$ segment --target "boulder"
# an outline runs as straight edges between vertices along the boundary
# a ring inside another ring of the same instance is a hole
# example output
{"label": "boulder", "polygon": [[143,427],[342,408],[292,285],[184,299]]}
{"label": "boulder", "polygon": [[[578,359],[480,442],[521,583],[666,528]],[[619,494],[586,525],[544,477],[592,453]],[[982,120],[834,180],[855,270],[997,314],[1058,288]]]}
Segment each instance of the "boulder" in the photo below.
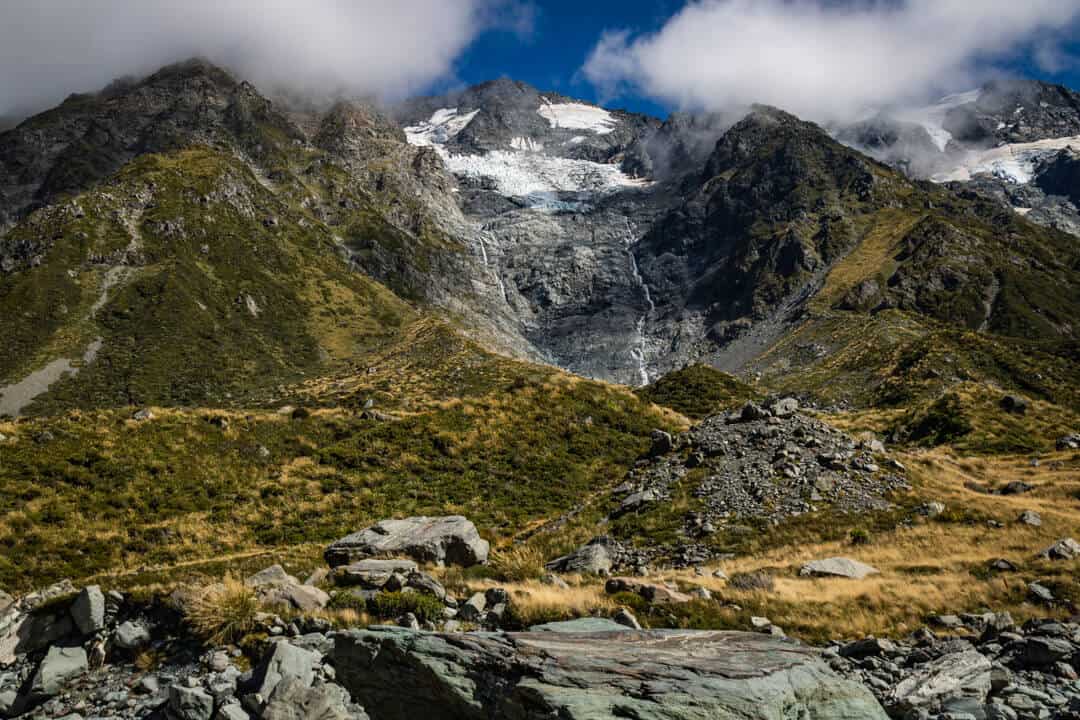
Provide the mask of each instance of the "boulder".
{"label": "boulder", "polygon": [[309,687],[314,680],[320,659],[317,653],[297,647],[287,642],[279,642],[265,658],[252,677],[252,692],[264,701],[270,697],[278,684],[284,681],[298,681]]}
{"label": "boulder", "polygon": [[1080,449],[1080,434],[1073,434],[1061,437],[1056,442],[1056,449],[1059,451],[1074,450]]}
{"label": "boulder", "polygon": [[861,580],[870,575],[879,574],[879,570],[871,566],[855,560],[843,557],[836,557],[813,561],[803,566],[800,571],[800,576],[829,577],[836,577]]}
{"label": "boulder", "polygon": [[366,559],[335,568],[333,576],[335,584],[342,585],[357,585],[373,589],[381,589],[394,573],[406,574],[418,571],[418,566],[415,561],[399,559]]}
{"label": "boulder", "polygon": [[105,598],[99,586],[88,586],[83,589],[76,598],[71,607],[70,611],[76,626],[83,635],[91,635],[105,628]]}
{"label": "boulder", "polygon": [[[461,635],[405,632],[390,627],[338,633],[330,657],[339,681],[373,716],[383,720],[409,720],[427,717],[485,720],[495,717],[537,720],[555,717],[570,720],[710,718],[836,720],[885,720],[886,715],[865,686],[839,677],[822,662],[815,650],[765,635],[712,631],[541,632]],[[400,678],[412,679],[407,692],[401,691]]]}
{"label": "boulder", "polygon": [[771,417],[771,413],[767,410],[752,402],[747,402],[740,412],[739,419],[744,422],[750,422],[764,420]]}
{"label": "boulder", "polygon": [[1030,510],[1025,510],[1019,515],[1018,520],[1019,523],[1035,527],[1041,527],[1041,516],[1037,512]]}
{"label": "boulder", "polygon": [[129,620],[119,625],[116,630],[114,638],[114,642],[117,647],[124,650],[138,650],[151,642],[151,634],[149,628],[142,622]]}
{"label": "boulder", "polygon": [[330,603],[330,596],[323,590],[314,586],[294,584],[271,588],[262,595],[264,603],[271,605],[278,605],[308,613],[325,608]]}
{"label": "boulder", "polygon": [[407,556],[419,562],[433,562],[439,565],[454,564],[466,567],[487,562],[489,543],[481,538],[474,524],[462,516],[416,517],[399,520],[385,520],[339,540],[328,547],[324,555],[328,565],[335,567],[366,558]]}
{"label": "boulder", "polygon": [[636,594],[651,603],[658,604],[681,604],[690,602],[694,598],[664,585],[645,582],[635,578],[623,577],[617,577],[607,581],[604,588],[608,594],[614,594],[622,592],[628,592]]}
{"label": "boulder", "polygon": [[799,402],[795,399],[790,397],[781,399],[772,404],[769,409],[773,416],[781,418],[789,417],[796,414],[799,409]]}
{"label": "boulder", "polygon": [[1071,538],[1066,538],[1058,541],[1041,553],[1040,557],[1051,560],[1069,560],[1080,556],[1080,543]]}
{"label": "boulder", "polygon": [[65,647],[53,646],[48,652],[38,667],[32,679],[29,694],[31,698],[46,698],[55,696],[63,690],[65,685],[74,679],[86,673],[88,669],[88,659],[86,651],[80,647]]}
{"label": "boulder", "polygon": [[476,622],[481,618],[487,606],[487,602],[485,593],[476,592],[458,608],[457,619],[467,622]]}
{"label": "boulder", "polygon": [[285,585],[296,585],[300,584],[298,579],[288,574],[281,565],[275,564],[245,579],[244,584],[249,587],[256,589],[260,589]]}
{"label": "boulder", "polygon": [[348,693],[343,687],[333,684],[321,684],[310,686],[296,680],[288,680],[280,682],[270,697],[260,716],[261,720],[367,720],[368,716],[360,706],[353,704]]}
{"label": "boulder", "polygon": [[1027,400],[1019,396],[1013,395],[1005,395],[1000,402],[1000,407],[1007,413],[1018,415],[1024,415],[1028,412],[1029,404]]}
{"label": "boulder", "polygon": [[546,569],[563,573],[592,574],[590,575],[609,575],[615,562],[610,549],[610,540],[606,537],[598,537],[567,555],[558,558],[546,564]]}
{"label": "boulder", "polygon": [[210,720],[214,712],[214,701],[212,696],[201,688],[176,684],[169,688],[168,701],[165,714],[171,720]]}
{"label": "boulder", "polygon": [[673,450],[675,445],[674,440],[671,434],[665,431],[658,429],[652,430],[651,439],[650,455],[656,457],[663,455]]}
{"label": "boulder", "polygon": [[895,685],[888,698],[890,704],[906,712],[919,711],[940,712],[951,704],[962,701],[978,703],[984,703],[991,688],[991,661],[974,649],[947,654],[927,663]]}

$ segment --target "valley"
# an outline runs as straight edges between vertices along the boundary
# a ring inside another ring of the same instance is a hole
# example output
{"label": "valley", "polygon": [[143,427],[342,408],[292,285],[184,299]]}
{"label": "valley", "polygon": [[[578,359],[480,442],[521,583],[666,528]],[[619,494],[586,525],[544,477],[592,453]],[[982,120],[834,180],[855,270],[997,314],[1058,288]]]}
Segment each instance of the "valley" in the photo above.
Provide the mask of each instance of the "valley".
{"label": "valley", "polygon": [[[772,107],[754,106],[735,119],[613,111],[507,79],[385,107],[344,101],[316,110],[275,99],[208,61],[192,60],[67,101],[0,134],[0,591],[0,716],[224,718],[401,718],[447,702],[447,717],[1068,718],[1080,705],[1077,616],[1080,514],[1080,241],[1069,222],[1076,112],[1064,87],[987,88],[872,127],[824,128]],[[354,536],[395,549],[361,549],[341,563],[334,548]],[[896,138],[918,128],[919,155]],[[422,527],[398,538],[393,520]],[[1003,112],[1030,119],[998,128]],[[407,697],[395,685],[422,676]]]}

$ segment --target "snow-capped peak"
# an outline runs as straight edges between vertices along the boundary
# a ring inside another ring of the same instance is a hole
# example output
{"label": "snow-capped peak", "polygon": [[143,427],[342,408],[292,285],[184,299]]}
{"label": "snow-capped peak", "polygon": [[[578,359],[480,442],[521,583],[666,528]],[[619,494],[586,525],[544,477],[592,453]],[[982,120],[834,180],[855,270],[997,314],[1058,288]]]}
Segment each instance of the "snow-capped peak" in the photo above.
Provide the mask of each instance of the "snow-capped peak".
{"label": "snow-capped peak", "polygon": [[546,98],[541,98],[542,103],[536,112],[548,121],[552,128],[591,131],[598,135],[611,134],[619,121],[609,112],[601,108],[580,103],[552,103]]}

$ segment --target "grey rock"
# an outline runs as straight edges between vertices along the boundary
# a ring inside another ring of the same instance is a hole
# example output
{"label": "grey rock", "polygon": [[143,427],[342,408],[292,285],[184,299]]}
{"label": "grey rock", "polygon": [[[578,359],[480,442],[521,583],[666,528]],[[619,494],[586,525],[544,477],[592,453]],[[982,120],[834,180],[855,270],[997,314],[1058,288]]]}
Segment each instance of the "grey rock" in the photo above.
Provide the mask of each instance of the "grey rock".
{"label": "grey rock", "polygon": [[548,632],[568,634],[581,634],[613,632],[626,632],[632,629],[612,619],[593,617],[586,617],[573,620],[547,623],[530,627],[528,632]]}
{"label": "grey rock", "polygon": [[424,594],[430,595],[440,600],[445,600],[447,594],[445,587],[429,574],[421,572],[415,571],[408,574],[406,578],[406,586]]}
{"label": "grey rock", "polygon": [[552,586],[561,589],[569,589],[569,584],[557,575],[551,574],[544,574],[539,580],[543,584]]}
{"label": "grey rock", "polygon": [[333,577],[336,584],[343,585],[358,585],[374,589],[381,589],[394,573],[407,574],[418,571],[418,566],[415,561],[404,559],[365,559],[335,568]]}
{"label": "grey rock", "polygon": [[1030,597],[1038,602],[1049,604],[1055,602],[1055,596],[1051,590],[1038,582],[1030,582],[1027,587],[1028,593]]}
{"label": "grey rock", "polygon": [[320,588],[310,585],[288,584],[279,586],[274,586],[260,594],[264,602],[268,605],[274,605],[283,606],[305,612],[313,612],[324,608],[329,604],[330,596]]}
{"label": "grey rock", "polygon": [[844,645],[838,650],[841,657],[860,659],[871,657],[891,656],[897,653],[897,646],[889,640],[870,637]]}
{"label": "grey rock", "polygon": [[782,418],[789,417],[797,413],[799,409],[799,402],[793,398],[784,398],[772,404],[769,409],[773,416]]}
{"label": "grey rock", "polygon": [[116,647],[126,650],[137,650],[147,645],[151,640],[151,634],[147,625],[141,621],[133,621],[129,620],[119,625],[116,630],[114,640]]}
{"label": "grey rock", "polygon": [[166,715],[172,720],[210,720],[214,712],[214,701],[212,696],[200,687],[189,687],[179,684],[174,684],[169,689],[168,702],[166,706]]}
{"label": "grey rock", "polygon": [[1035,527],[1040,527],[1042,523],[1040,514],[1031,510],[1024,510],[1017,519],[1019,523]]}
{"label": "grey rock", "polygon": [[671,451],[675,446],[673,436],[669,433],[659,429],[652,430],[651,439],[650,455],[657,456],[665,454]]}
{"label": "grey rock", "polygon": [[1025,666],[1033,668],[1046,668],[1061,660],[1070,657],[1074,651],[1072,644],[1065,639],[1049,637],[1031,637],[1026,640],[1022,657],[1022,661]]}
{"label": "grey rock", "polygon": [[481,618],[487,606],[486,595],[483,593],[478,592],[473,595],[458,608],[458,612],[457,619],[467,622],[476,622]]}
{"label": "grey rock", "polygon": [[325,553],[326,562],[333,567],[347,564],[359,559],[374,557],[395,557],[406,556],[418,561],[469,566],[488,562],[489,543],[482,539],[473,523],[460,516],[441,517],[416,517],[399,520],[383,520],[375,525],[345,537],[329,546]]}
{"label": "grey rock", "polygon": [[960,699],[972,700],[984,703],[991,689],[991,661],[974,649],[945,655],[924,665],[911,675],[899,682],[889,695],[889,703],[906,711],[918,710],[939,711],[948,703]]}
{"label": "grey rock", "polygon": [[[621,627],[621,632],[587,633],[534,632],[468,636],[404,633],[385,628],[337,634],[331,658],[343,686],[376,718],[388,720],[436,716],[472,720],[506,716],[526,720],[555,717],[576,720],[633,717],[642,720],[737,717],[752,720],[797,717],[809,720],[883,720],[887,716],[865,687],[838,677],[818,659],[816,652],[781,639],[743,633],[687,631],[632,631]],[[423,678],[404,693],[395,685],[397,677]]]}
{"label": "grey rock", "polygon": [[266,588],[275,587],[285,585],[299,585],[300,583],[298,579],[288,574],[281,565],[275,564],[245,579],[244,582],[247,586],[258,590]]}
{"label": "grey rock", "polygon": [[236,702],[227,702],[218,709],[218,715],[221,720],[250,720],[249,714],[245,711],[240,703]]}
{"label": "grey rock", "polygon": [[606,576],[612,571],[614,561],[607,537],[598,537],[567,555],[558,558],[546,564],[546,568],[557,572]]}
{"label": "grey rock", "polygon": [[880,573],[877,569],[869,565],[852,559],[841,557],[835,557],[826,559],[813,561],[803,566],[800,570],[800,575],[804,576],[827,577],[836,577],[861,580],[871,575]]}
{"label": "grey rock", "polygon": [[88,658],[85,650],[80,647],[65,647],[53,646],[48,652],[37,669],[31,682],[30,696],[34,698],[45,698],[54,696],[60,693],[68,682],[85,674],[88,669]]}
{"label": "grey rock", "polygon": [[1069,560],[1080,556],[1080,543],[1071,538],[1065,538],[1058,541],[1039,554],[1041,557],[1052,560]]}
{"label": "grey rock", "polygon": [[367,720],[368,717],[361,706],[353,704],[348,692],[341,686],[334,684],[323,684],[309,686],[295,680],[287,680],[280,683],[275,689],[261,714],[261,720]]}
{"label": "grey rock", "polygon": [[763,420],[771,417],[771,413],[752,402],[748,402],[743,406],[738,418],[744,422],[751,422]]}
{"label": "grey rock", "polygon": [[314,652],[303,649],[284,641],[276,643],[273,649],[264,659],[254,674],[253,681],[254,693],[263,698],[269,698],[278,684],[284,680],[294,680],[310,686],[314,680],[320,657]]}
{"label": "grey rock", "polygon": [[99,586],[88,586],[83,589],[76,598],[70,610],[73,619],[80,632],[84,635],[92,635],[105,627],[105,597]]}

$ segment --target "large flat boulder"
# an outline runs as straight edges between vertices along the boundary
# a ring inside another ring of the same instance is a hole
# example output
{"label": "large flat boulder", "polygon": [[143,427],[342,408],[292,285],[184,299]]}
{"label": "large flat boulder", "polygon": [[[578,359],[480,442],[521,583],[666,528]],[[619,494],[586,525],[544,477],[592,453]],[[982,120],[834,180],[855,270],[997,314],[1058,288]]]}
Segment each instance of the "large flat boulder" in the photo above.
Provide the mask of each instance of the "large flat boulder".
{"label": "large flat boulder", "polygon": [[430,634],[383,627],[337,633],[329,657],[336,670],[338,680],[371,715],[382,720],[410,720],[414,718],[453,718],[457,720],[485,720],[496,717],[536,720],[557,717],[567,720],[600,720],[632,717],[641,720],[685,720],[727,718],[746,720],[886,720],[884,711],[864,686],[840,678],[821,661],[816,651],[785,640],[757,634],[711,631],[534,632],[499,634]]}
{"label": "large flat boulder", "polygon": [[823,577],[834,577],[861,580],[871,575],[878,574],[879,570],[871,566],[853,559],[842,557],[836,557],[812,561],[804,565],[800,571],[800,576]]}
{"label": "large flat boulder", "polygon": [[420,562],[430,562],[440,565],[453,564],[467,567],[488,562],[489,543],[481,538],[474,524],[462,516],[416,517],[397,520],[386,520],[340,539],[328,547],[323,556],[332,568],[367,558],[393,558],[408,557]]}

